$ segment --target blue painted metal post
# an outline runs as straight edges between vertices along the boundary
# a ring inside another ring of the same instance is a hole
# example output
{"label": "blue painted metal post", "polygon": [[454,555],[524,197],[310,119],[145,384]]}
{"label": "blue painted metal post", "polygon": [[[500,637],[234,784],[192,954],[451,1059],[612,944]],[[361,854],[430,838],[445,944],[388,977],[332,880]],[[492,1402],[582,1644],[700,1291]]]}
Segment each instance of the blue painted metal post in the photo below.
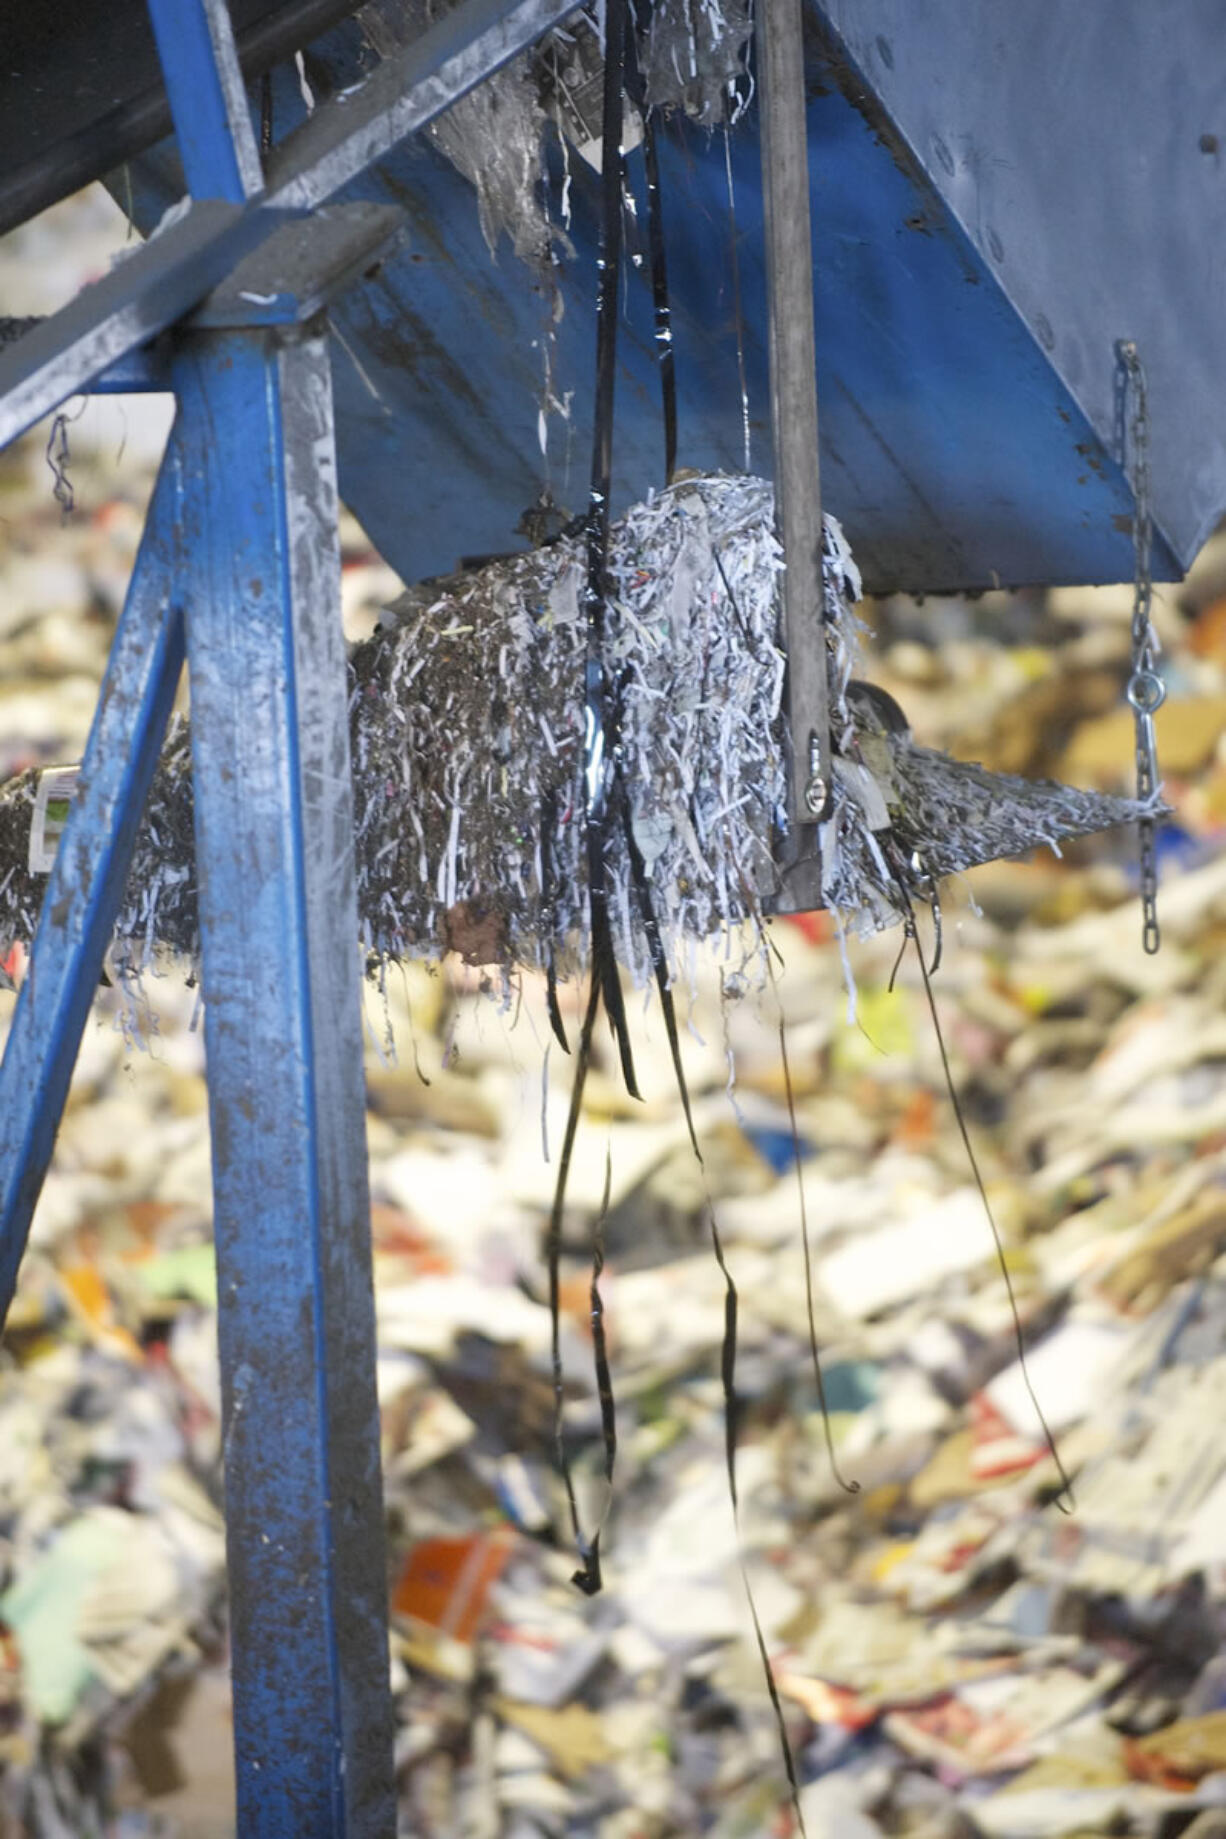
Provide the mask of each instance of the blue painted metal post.
{"label": "blue painted metal post", "polygon": [[186,340],[177,379],[193,490],[185,533],[195,575],[188,639],[206,1028],[213,1149],[239,1820],[243,1835],[376,1839],[395,1832],[385,1563],[365,1136],[353,829],[330,373],[323,335],[288,331],[197,333]]}
{"label": "blue painted metal post", "polygon": [[8,1311],[33,1212],[51,1156],[82,1034],[126,882],[137,830],[181,671],[184,649],[181,585],[174,579],[172,532],[184,482],[177,426],[159,475],[68,818],[48,884],[26,978],[20,991],[0,1071],[0,1325]]}
{"label": "blue painted metal post", "polygon": [[[214,1185],[239,1831],[265,1839],[382,1839],[396,1831],[384,1538],[359,993],[358,936],[331,379],[322,328],[185,334],[175,372],[192,489],[182,532],[196,587],[188,622],[194,790]],[[149,0],[187,181],[193,198],[251,199],[263,185],[225,0]]]}
{"label": "blue painted metal post", "polygon": [[188,190],[193,199],[218,198],[242,204],[262,190],[263,177],[226,0],[147,0]]}

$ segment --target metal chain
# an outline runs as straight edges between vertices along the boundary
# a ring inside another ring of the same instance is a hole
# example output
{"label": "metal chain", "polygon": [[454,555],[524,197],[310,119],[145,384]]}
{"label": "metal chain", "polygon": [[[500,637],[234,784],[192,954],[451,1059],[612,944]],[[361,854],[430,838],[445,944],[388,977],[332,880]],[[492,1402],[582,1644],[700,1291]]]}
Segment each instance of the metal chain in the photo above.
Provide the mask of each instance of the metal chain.
{"label": "metal chain", "polygon": [[[1148,444],[1149,430],[1146,378],[1135,341],[1118,342],[1123,453],[1128,465],[1134,499],[1134,596],[1132,618],[1132,670],[1126,694],[1134,713],[1137,800],[1145,803],[1154,799],[1160,785],[1153,716],[1166,698],[1166,687],[1155,666],[1159,647],[1151,619],[1152,589],[1151,560],[1152,538]],[[1161,938],[1157,912],[1158,879],[1154,817],[1142,817],[1138,824],[1144,950],[1151,955],[1159,950]]]}

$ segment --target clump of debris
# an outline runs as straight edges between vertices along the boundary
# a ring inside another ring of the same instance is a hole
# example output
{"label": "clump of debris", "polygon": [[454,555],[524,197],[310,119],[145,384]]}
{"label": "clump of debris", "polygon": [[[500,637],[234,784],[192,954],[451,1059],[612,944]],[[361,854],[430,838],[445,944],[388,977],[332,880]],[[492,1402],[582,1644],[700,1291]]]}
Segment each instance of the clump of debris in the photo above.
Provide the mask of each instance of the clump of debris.
{"label": "clump of debris", "polygon": [[[486,959],[575,972],[586,962],[588,916],[584,820],[585,547],[578,536],[511,560],[408,591],[388,615],[395,625],[355,651],[353,741],[367,946],[389,956],[460,946],[475,925]],[[780,714],[784,670],[777,592],[780,561],[769,485],[752,478],[712,476],[685,480],[636,507],[614,527],[611,543],[604,665],[617,697],[619,769],[670,965],[685,938],[708,936],[746,913],[745,890],[770,889],[772,835],[782,810],[785,766]],[[624,836],[614,834],[607,862],[615,950],[640,983],[651,974]],[[846,552],[832,525],[830,593],[844,619],[858,584],[833,558]]]}
{"label": "clump of debris", "polygon": [[[588,959],[588,912],[583,783],[585,545],[575,534],[547,546],[408,590],[349,660],[359,914],[364,945],[377,959],[436,958],[454,949],[473,962],[581,973]],[[683,973],[693,940],[728,933],[775,901],[786,815],[788,757],[778,584],[782,567],[770,484],[750,476],[690,475],[633,508],[611,532],[605,667],[618,696],[618,767],[671,978]],[[1136,802],[987,772],[914,744],[902,718],[856,679],[858,574],[838,523],[825,520],[823,629],[811,641],[825,648],[837,765],[831,814],[818,831],[824,901],[862,935],[900,920],[941,874],[1138,818]],[[153,784],[117,926],[118,963],[139,971],[161,952],[199,959],[188,730],[182,721],[172,731]],[[30,940],[47,880],[28,865],[39,774],[25,774],[0,791],[0,943]],[[626,837],[615,829],[606,859],[614,949],[638,985],[653,975]]]}
{"label": "clump of debris", "polygon": [[640,38],[639,55],[647,105],[667,110],[678,110],[705,127],[716,127],[737,111],[737,85],[746,74],[748,49],[754,26],[753,0],[656,0]]}
{"label": "clump of debris", "polygon": [[[551,123],[560,137],[599,169],[603,105],[603,22],[594,8],[581,10],[445,111],[429,129],[430,139],[476,191],[482,230],[492,255],[505,232],[518,258],[544,269],[566,241],[558,226],[551,222],[543,197],[546,137]],[[679,114],[710,130],[737,117],[742,110],[753,21],[752,0],[659,0],[634,27],[639,106]],[[366,6],[360,18],[374,48],[386,52],[404,45],[437,10],[422,0],[411,0],[393,9]],[[639,129],[632,117],[627,123],[628,145],[635,144]]]}

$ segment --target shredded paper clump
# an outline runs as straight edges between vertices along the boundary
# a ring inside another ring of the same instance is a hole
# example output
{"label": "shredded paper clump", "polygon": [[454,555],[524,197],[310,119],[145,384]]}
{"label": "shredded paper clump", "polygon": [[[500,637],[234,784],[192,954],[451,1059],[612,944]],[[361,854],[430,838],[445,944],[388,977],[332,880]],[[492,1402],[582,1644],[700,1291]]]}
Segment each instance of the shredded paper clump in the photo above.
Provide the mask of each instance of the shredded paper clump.
{"label": "shredded paper clump", "polygon": [[[446,110],[429,128],[430,139],[476,191],[482,230],[492,255],[505,231],[518,258],[542,269],[569,245],[549,216],[543,195],[547,124],[552,120],[558,131],[598,167],[602,113],[603,23],[598,8],[584,8]],[[635,35],[644,107],[680,113],[708,129],[739,115],[747,85],[748,48],[753,32],[752,0],[658,0]],[[449,11],[454,0],[405,0],[395,11],[365,7],[362,24],[374,47],[385,54],[403,46],[440,12]]]}
{"label": "shredded paper clump", "polygon": [[[581,535],[408,590],[348,660],[359,917],[363,943],[378,958],[437,957],[454,948],[475,962],[580,973],[588,959],[588,915],[584,807],[585,551]],[[692,475],[632,509],[611,531],[605,663],[618,708],[615,743],[632,826],[670,974],[676,978],[692,940],[721,934],[774,904],[786,831],[788,757],[779,584],[782,567],[770,484],[750,476]],[[856,679],[858,573],[836,521],[825,520],[823,625],[810,641],[826,651],[836,763],[832,812],[819,831],[823,900],[862,934],[897,921],[940,875],[1138,817],[1136,802],[987,772],[915,744],[899,715]],[[160,951],[199,959],[188,729],[176,723],[156,772],[117,926],[118,962],[138,971]],[[41,775],[29,772],[0,791],[0,944],[32,937],[47,877],[30,869],[30,839]],[[615,828],[608,842],[607,877],[615,952],[638,984],[653,975],[625,836]]]}
{"label": "shredded paper clump", "polygon": [[640,51],[648,105],[668,109],[678,109],[705,127],[719,126],[734,106],[731,99],[736,85],[745,76],[748,46],[755,26],[751,0],[659,0],[652,8]]}

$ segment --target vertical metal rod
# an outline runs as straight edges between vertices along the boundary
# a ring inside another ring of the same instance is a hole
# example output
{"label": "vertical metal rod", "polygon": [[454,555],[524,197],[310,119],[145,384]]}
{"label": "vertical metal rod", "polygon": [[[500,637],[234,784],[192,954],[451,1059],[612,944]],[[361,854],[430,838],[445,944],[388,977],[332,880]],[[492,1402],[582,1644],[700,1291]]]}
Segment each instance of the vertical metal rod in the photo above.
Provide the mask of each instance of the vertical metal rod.
{"label": "vertical metal rod", "polygon": [[241,204],[263,189],[263,174],[226,0],[147,0],[188,191],[194,199],[217,198]]}
{"label": "vertical metal rod", "polygon": [[177,431],[164,458],[110,657],[68,820],[49,879],[28,968],[17,1002],[0,1071],[0,1324],[8,1311],[33,1214],[53,1148],[81,1038],[126,883],[136,834],[183,663],[183,619],[171,573],[171,537],[181,480]]}
{"label": "vertical metal rod", "polygon": [[249,332],[191,336],[177,370],[181,410],[191,443],[193,492],[181,539],[196,585],[188,621],[195,807],[215,1200],[239,1831],[253,1839],[383,1839],[396,1828],[359,985],[358,935],[331,388],[324,338]]}
{"label": "vertical metal rod", "polygon": [[757,0],[757,41],[769,321],[769,342],[776,512],[786,558],[783,593],[788,669],[788,709],[793,752],[789,806],[794,824],[811,825],[825,814],[829,802],[831,767],[821,559],[822,535],[815,358],[813,271],[801,0]]}

